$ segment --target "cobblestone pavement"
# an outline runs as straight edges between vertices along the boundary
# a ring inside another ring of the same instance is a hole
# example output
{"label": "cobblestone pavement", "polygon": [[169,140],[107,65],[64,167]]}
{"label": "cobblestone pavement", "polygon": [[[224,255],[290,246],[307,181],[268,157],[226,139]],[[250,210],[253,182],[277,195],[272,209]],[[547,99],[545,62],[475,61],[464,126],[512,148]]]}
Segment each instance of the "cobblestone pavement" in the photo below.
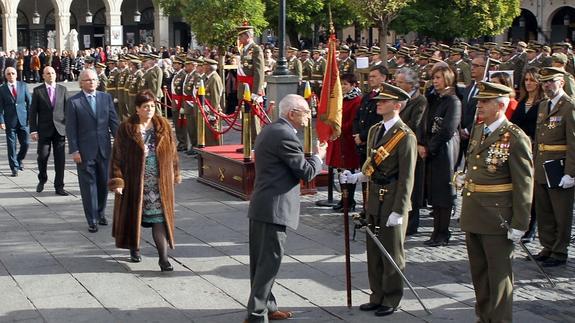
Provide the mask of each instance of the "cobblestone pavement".
{"label": "cobblestone pavement", "polygon": [[[241,322],[245,316],[245,306],[249,291],[247,222],[246,215],[248,203],[197,182],[197,161],[181,154],[183,182],[176,190],[176,249],[170,252],[175,271],[171,273],[160,273],[150,230],[144,230],[142,263],[130,263],[127,251],[115,248],[108,225],[95,234],[88,233],[82,210],[75,168],[71,159],[67,160],[65,183],[72,196],[64,197],[54,195],[51,181],[47,184],[44,192],[36,194],[37,174],[34,143],[30,149],[25,164],[25,170],[16,178],[9,177],[4,136],[0,137],[0,322]],[[368,300],[368,289],[364,232],[358,232],[357,240],[350,243],[353,308],[347,309],[345,284],[343,215],[326,208],[316,207],[315,202],[328,197],[324,188],[317,195],[302,196],[302,215],[299,230],[289,232],[286,253],[274,291],[281,308],[295,311],[294,322],[474,322],[474,295],[469,272],[463,233],[458,228],[456,218],[452,222],[452,239],[447,247],[427,248],[422,243],[430,234],[432,222],[427,210],[423,210],[420,232],[406,240],[407,276],[433,314],[426,314],[410,291],[406,287],[400,310],[389,318],[375,318],[372,313],[360,312],[356,306]],[[570,258],[566,266],[547,270],[557,283],[557,288],[550,288],[532,263],[523,260],[525,253],[517,249],[514,260],[515,284],[514,321],[519,322],[575,322],[575,298],[574,261]],[[535,253],[540,249],[535,241],[527,246]],[[113,201],[110,195],[108,213],[112,211]],[[52,166],[49,162],[49,179],[53,179]],[[225,142],[234,142],[238,137],[231,136]]]}

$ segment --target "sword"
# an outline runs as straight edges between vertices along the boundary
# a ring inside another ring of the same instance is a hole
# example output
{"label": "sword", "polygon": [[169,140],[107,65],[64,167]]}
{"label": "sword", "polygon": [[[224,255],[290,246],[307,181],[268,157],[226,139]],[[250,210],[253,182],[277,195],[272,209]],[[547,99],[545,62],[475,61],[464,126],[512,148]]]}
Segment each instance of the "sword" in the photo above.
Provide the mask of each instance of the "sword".
{"label": "sword", "polygon": [[[393,259],[389,253],[385,248],[376,235],[370,228],[366,221],[357,215],[354,217],[354,221],[358,221],[361,226],[365,227],[366,231],[370,237],[374,242],[380,250],[382,254],[386,257],[395,269],[397,273],[401,276],[402,279],[413,293],[426,312],[431,315],[432,313],[425,305],[407,278],[403,273],[397,264]],[[376,233],[380,228],[376,225],[375,229]]]}
{"label": "sword", "polygon": [[[526,253],[531,261],[536,265],[539,271],[547,280],[551,285],[553,289],[557,285],[552,281],[550,277],[545,271],[541,265],[535,260],[532,254],[521,240],[518,243]],[[511,229],[508,223],[503,218],[499,213],[498,216],[501,222],[501,227],[505,228],[506,230],[511,231]]]}

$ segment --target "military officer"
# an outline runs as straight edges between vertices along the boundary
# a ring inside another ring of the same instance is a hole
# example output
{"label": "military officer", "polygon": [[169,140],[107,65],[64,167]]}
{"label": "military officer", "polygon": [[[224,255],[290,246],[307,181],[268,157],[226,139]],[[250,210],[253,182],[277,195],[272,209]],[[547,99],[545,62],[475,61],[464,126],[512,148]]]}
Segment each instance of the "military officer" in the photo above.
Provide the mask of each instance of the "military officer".
{"label": "military officer", "polygon": [[[251,97],[252,101],[263,102],[264,90],[264,58],[262,48],[254,42],[254,31],[252,26],[245,24],[238,27],[238,40],[241,45],[240,57],[240,61],[237,72],[238,77],[237,81],[238,87],[238,102],[242,101],[244,94],[245,87],[244,83],[248,85],[252,95]],[[254,142],[257,135],[261,129],[260,121],[256,116],[252,114],[251,127],[250,131],[252,143]]]}
{"label": "military officer", "polygon": [[387,48],[387,68],[391,69],[395,69],[397,66],[397,60],[395,54],[397,53],[397,49],[395,47],[391,46],[388,43]]}
{"label": "military officer", "polygon": [[376,46],[372,46],[370,50],[371,55],[370,60],[370,65],[373,66],[382,64],[381,56],[381,52],[380,47]]}
{"label": "military officer", "polygon": [[186,59],[184,67],[187,74],[185,78],[183,87],[184,113],[186,121],[186,131],[190,145],[186,154],[192,156],[197,155],[197,152],[192,148],[197,146],[197,131],[196,126],[197,122],[196,113],[194,109],[195,86],[195,82],[197,71],[198,61],[194,59]]}
{"label": "military officer", "polygon": [[465,87],[469,85],[472,81],[471,72],[471,68],[468,63],[467,63],[462,59],[463,57],[464,50],[461,48],[452,47],[450,53],[449,62],[453,71],[456,75],[457,82]]}
{"label": "military officer", "polygon": [[[217,71],[218,65],[216,60],[204,58],[205,80],[205,84],[206,98],[210,103],[213,109],[219,112],[222,112],[221,99],[223,92],[223,82]],[[221,136],[214,134],[206,128],[205,137],[206,135],[205,144],[207,146],[212,146],[221,145]],[[220,119],[211,110],[205,113],[212,127],[220,131]]]}
{"label": "military officer", "polygon": [[173,63],[174,70],[174,75],[171,82],[172,100],[173,100],[172,104],[174,107],[172,110],[172,119],[175,131],[177,142],[177,151],[187,151],[188,144],[187,143],[187,136],[185,127],[181,120],[183,120],[183,92],[184,82],[187,74],[184,68],[184,60],[176,56]]}
{"label": "military officer", "polygon": [[99,82],[97,88],[97,90],[102,92],[106,92],[106,87],[108,80],[106,76],[105,71],[106,65],[102,63],[96,63],[96,71],[98,78]]}
{"label": "military officer", "polygon": [[297,76],[299,81],[301,82],[303,78],[303,65],[301,61],[297,58],[297,55],[299,50],[297,48],[293,47],[288,47],[286,60],[287,58],[288,69],[292,75],[293,75]]}
{"label": "military officer", "polygon": [[[543,249],[535,257],[537,261],[542,261],[542,266],[549,267],[565,265],[568,255],[568,247],[570,242],[573,211],[575,176],[575,103],[563,90],[565,70],[554,67],[547,67],[540,70],[540,80],[543,84],[544,91],[548,98],[539,104],[535,138],[535,181],[534,200],[538,223],[539,238]],[[563,175],[557,186],[549,187],[543,165],[546,161],[564,159],[564,166]]]}
{"label": "military officer", "polygon": [[306,81],[310,81],[312,80],[312,76],[314,64],[313,60],[310,58],[310,54],[309,50],[302,50],[300,59],[302,63],[302,70],[303,80]]}
{"label": "military officer", "polygon": [[118,103],[117,101],[119,115],[118,116],[121,120],[125,120],[128,116],[127,104],[127,100],[126,96],[125,89],[128,85],[128,80],[130,77],[131,73],[130,71],[128,58],[124,56],[119,57],[118,65],[119,73],[117,77],[117,95]]}
{"label": "military officer", "polygon": [[130,116],[135,113],[135,96],[139,91],[142,84],[143,72],[141,68],[141,63],[142,63],[140,59],[130,59],[131,72],[132,74],[127,89],[126,87],[127,97],[127,101],[128,115]]}
{"label": "military officer", "polygon": [[339,60],[338,67],[340,75],[347,74],[354,74],[355,72],[355,61],[351,58],[350,53],[351,55],[351,50],[347,45],[343,45],[340,47],[339,54]]}
{"label": "military officer", "polygon": [[314,81],[314,86],[313,88],[318,97],[321,96],[321,85],[325,72],[327,63],[326,59],[322,55],[322,51],[318,49],[314,49],[312,52],[313,58],[313,63],[314,63],[312,71],[312,78]]}
{"label": "military officer", "polygon": [[118,89],[117,91],[118,76],[120,72],[117,66],[117,60],[113,59],[107,59],[106,63],[109,69],[108,80],[106,84],[106,92],[112,95],[116,110],[117,115],[120,116],[118,108]]}
{"label": "military officer", "polygon": [[552,62],[551,66],[565,70],[564,77],[564,84],[563,89],[567,95],[568,95],[575,100],[575,79],[572,74],[568,73],[565,69],[568,59],[567,55],[560,53],[554,53],[552,56]]}
{"label": "military officer", "polygon": [[[397,87],[384,83],[379,94],[373,98],[377,103],[377,113],[382,117],[382,121],[370,128],[368,139],[368,148],[371,157],[365,162],[361,172],[354,174],[347,170],[342,175],[342,182],[352,183],[368,180],[369,190],[367,210],[367,221],[370,228],[376,232],[377,237],[389,253],[394,261],[403,271],[405,267],[404,242],[407,224],[408,213],[411,208],[410,198],[413,186],[417,152],[417,141],[415,135],[406,124],[402,122],[399,114],[410,97],[408,93]],[[375,316],[384,316],[392,314],[396,311],[403,295],[403,282],[401,276],[382,253],[371,238],[367,237],[366,243],[368,267],[369,284],[372,292],[368,303],[362,304],[359,308],[363,311],[375,311]],[[376,158],[378,150],[385,150],[389,155],[381,159]]]}
{"label": "military officer", "polygon": [[[155,96],[159,102],[163,97],[163,92],[162,88],[163,80],[163,72],[157,63],[159,56],[151,53],[143,56],[143,69],[142,84],[139,90],[150,89]],[[163,110],[159,107],[155,109],[159,114]]]}
{"label": "military officer", "polygon": [[[483,122],[476,125],[468,149],[468,171],[466,175],[460,174],[455,177],[454,184],[463,190],[462,208],[460,222],[462,230],[466,232],[466,242],[470,267],[476,298],[475,312],[479,322],[512,322],[513,279],[512,262],[513,242],[518,243],[528,227],[533,189],[533,166],[530,139],[520,128],[507,120],[505,114],[513,89],[500,84],[485,82],[480,82],[478,86],[477,102],[478,116]],[[501,225],[504,220],[508,227]]]}

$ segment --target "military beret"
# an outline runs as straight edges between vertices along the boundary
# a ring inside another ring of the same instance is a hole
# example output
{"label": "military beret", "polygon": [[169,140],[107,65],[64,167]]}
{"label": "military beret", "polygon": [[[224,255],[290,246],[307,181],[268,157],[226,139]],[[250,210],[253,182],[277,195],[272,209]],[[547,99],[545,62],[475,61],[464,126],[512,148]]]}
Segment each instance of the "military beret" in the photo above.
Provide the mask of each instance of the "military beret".
{"label": "military beret", "polygon": [[539,80],[543,82],[545,81],[557,79],[563,79],[565,72],[562,68],[552,67],[545,67],[541,69],[540,68],[539,75],[540,75]]}
{"label": "military beret", "polygon": [[242,22],[242,25],[236,27],[238,36],[246,32],[251,31],[253,32],[254,28],[253,26],[250,26],[247,20],[244,20],[243,24]]}
{"label": "military beret", "polygon": [[527,44],[525,42],[521,41],[520,40],[517,44],[517,46],[524,48],[527,48]]}
{"label": "military beret", "polygon": [[562,53],[554,53],[552,56],[552,61],[555,62],[563,64],[566,64],[568,61],[568,56]]}
{"label": "military beret", "polygon": [[384,82],[378,95],[372,98],[372,100],[391,100],[404,101],[409,99],[410,95],[405,91],[400,88]]}
{"label": "military beret", "polygon": [[97,64],[96,62],[96,67],[105,68],[106,68],[106,65],[102,63],[98,62]]}
{"label": "military beret", "polygon": [[215,65],[219,64],[218,63],[217,61],[212,59],[206,58],[204,58],[203,61],[204,64]]}
{"label": "military beret", "polygon": [[479,93],[473,98],[478,99],[489,99],[501,97],[509,97],[514,90],[504,85],[496,83],[482,81],[478,85]]}
{"label": "military beret", "polygon": [[305,49],[300,52],[303,54],[310,54],[310,51],[306,49]]}

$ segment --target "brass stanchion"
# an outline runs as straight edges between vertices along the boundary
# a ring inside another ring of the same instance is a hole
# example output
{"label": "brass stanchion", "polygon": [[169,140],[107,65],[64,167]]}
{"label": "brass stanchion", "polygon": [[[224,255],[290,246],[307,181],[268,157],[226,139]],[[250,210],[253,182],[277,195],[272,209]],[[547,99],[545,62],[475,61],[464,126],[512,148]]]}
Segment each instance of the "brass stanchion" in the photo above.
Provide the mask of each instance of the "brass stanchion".
{"label": "brass stanchion", "polygon": [[249,86],[247,83],[244,83],[243,107],[242,108],[242,133],[243,149],[243,153],[244,161],[248,162],[251,161],[251,149],[252,151],[251,142],[251,105],[252,103],[251,98],[251,94]]}
{"label": "brass stanchion", "polygon": [[[304,153],[306,157],[311,157],[312,155],[312,127],[311,118],[308,118],[308,124],[305,126],[304,131]],[[307,104],[311,106],[311,102],[312,94],[310,85],[309,81],[306,81],[304,92],[304,99],[309,103]]]}
{"label": "brass stanchion", "polygon": [[197,136],[198,148],[205,148],[205,122],[202,113],[200,109],[204,109],[205,99],[205,89],[203,80],[200,80],[200,85],[197,94],[199,99],[199,103],[197,109]]}

